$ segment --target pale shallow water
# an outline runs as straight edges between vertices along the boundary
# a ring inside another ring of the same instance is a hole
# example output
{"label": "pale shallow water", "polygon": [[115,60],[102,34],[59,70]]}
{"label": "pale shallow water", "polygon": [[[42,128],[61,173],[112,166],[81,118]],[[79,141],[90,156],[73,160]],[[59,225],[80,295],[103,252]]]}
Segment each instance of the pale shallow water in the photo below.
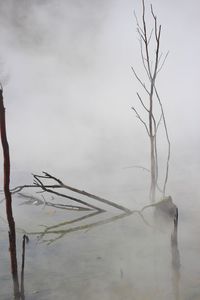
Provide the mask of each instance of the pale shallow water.
{"label": "pale shallow water", "polygon": [[[198,203],[198,188],[196,184],[191,201],[182,201],[182,191],[187,198],[186,191],[177,188],[177,199],[173,199],[179,207],[178,245],[180,254],[181,266],[179,274],[172,269],[171,233],[173,229],[173,224],[168,222],[160,223],[156,225],[154,221],[152,208],[147,209],[144,213],[145,222],[137,213],[114,221],[110,220],[114,216],[121,214],[119,210],[111,208],[101,204],[107,211],[103,213],[83,219],[87,215],[92,212],[73,212],[43,205],[21,205],[25,200],[17,196],[13,197],[13,207],[17,230],[17,245],[19,270],[21,265],[21,246],[24,229],[28,234],[30,241],[26,248],[25,281],[25,294],[27,300],[38,299],[45,300],[60,299],[103,300],[120,299],[134,300],[175,300],[193,300],[200,299],[200,271],[199,256],[200,252],[199,227],[199,217],[200,207]],[[0,239],[1,250],[0,255],[1,268],[0,277],[0,300],[12,299],[12,281],[10,273],[10,266],[8,249],[7,226],[3,219],[0,219],[1,232]],[[46,230],[40,225],[55,226],[50,229],[56,233],[43,235],[32,233]],[[83,229],[79,226],[98,222],[103,220],[109,220],[109,223]],[[135,205],[137,209],[139,204],[129,201],[123,202],[118,199],[119,203],[133,209]],[[5,218],[5,204],[4,201],[1,205],[1,217]],[[69,222],[81,218],[82,220],[59,226],[57,225],[67,221]],[[65,200],[54,198],[51,202],[66,203]],[[31,195],[42,196],[29,189],[25,191]],[[78,231],[69,232],[69,229],[77,227]],[[51,197],[45,194],[45,198],[48,202]],[[97,201],[87,200],[92,203],[97,205]],[[86,196],[80,198],[86,200]]]}

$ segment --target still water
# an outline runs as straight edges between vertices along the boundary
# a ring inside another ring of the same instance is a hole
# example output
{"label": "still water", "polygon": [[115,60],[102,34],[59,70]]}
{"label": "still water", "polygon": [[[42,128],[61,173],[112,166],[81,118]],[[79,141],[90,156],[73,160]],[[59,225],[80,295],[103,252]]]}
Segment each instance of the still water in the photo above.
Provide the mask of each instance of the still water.
{"label": "still water", "polygon": [[[200,272],[199,255],[200,251],[199,228],[199,215],[200,207],[198,203],[199,187],[193,184],[193,196],[189,201],[183,200],[183,195],[189,196],[183,186],[178,187],[175,202],[179,208],[178,247],[180,258],[181,267],[177,269],[173,267],[172,262],[173,252],[171,246],[171,235],[173,231],[173,222],[166,220],[155,221],[153,207],[148,208],[144,211],[142,216],[137,213],[126,215],[121,210],[99,202],[93,199],[89,199],[85,196],[79,195],[79,199],[98,206],[105,211],[98,213],[91,211],[72,211],[63,209],[63,205],[74,203],[60,197],[46,193],[38,194],[35,189],[28,189],[21,191],[24,195],[14,194],[13,199],[13,208],[16,225],[18,262],[18,271],[21,267],[22,239],[24,232],[28,235],[30,240],[26,247],[25,272],[25,299],[30,300],[37,299],[44,300],[63,299],[78,300],[112,300],[135,300],[191,300],[200,299]],[[7,300],[13,297],[10,269],[8,237],[4,202],[1,203],[0,236],[0,300]],[[141,207],[149,201],[133,202],[128,196],[126,202],[121,196],[114,202],[132,209]],[[75,192],[63,191],[68,195],[74,196]],[[108,199],[112,198],[108,193]],[[138,193],[138,198],[142,195]]]}

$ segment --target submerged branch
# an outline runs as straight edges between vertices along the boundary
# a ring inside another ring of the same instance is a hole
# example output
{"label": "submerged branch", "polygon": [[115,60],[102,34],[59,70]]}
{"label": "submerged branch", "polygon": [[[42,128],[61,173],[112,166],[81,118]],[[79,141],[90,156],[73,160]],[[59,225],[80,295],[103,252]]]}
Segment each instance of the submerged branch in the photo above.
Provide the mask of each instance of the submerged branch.
{"label": "submerged branch", "polygon": [[[101,220],[95,222],[77,226],[71,228],[54,230],[56,229],[54,228],[59,228],[59,227],[67,225],[71,223],[75,223],[81,220],[82,219],[77,219],[72,221],[68,221],[57,224],[53,226],[44,226],[46,227],[44,231],[42,231],[28,232],[29,235],[39,235],[38,239],[43,239],[43,243],[44,242],[48,242],[46,243],[50,244],[70,233],[76,232],[78,231],[87,230],[103,225],[105,225],[132,215],[134,214],[138,214],[145,225],[152,227],[153,227],[144,217],[143,213],[147,208],[154,207],[154,208],[158,207],[158,208],[164,204],[165,206],[169,201],[169,204],[171,200],[165,199],[153,204],[147,205],[142,208],[143,209],[137,210],[132,210],[131,209],[129,213],[123,213]],[[48,240],[44,240],[44,236],[49,235],[53,234],[51,235],[57,235],[56,237]],[[85,216],[85,218],[89,218],[99,213],[98,212],[87,216]]]}
{"label": "submerged branch", "polygon": [[120,219],[130,216],[136,213],[139,215],[146,225],[151,226],[144,218],[144,217],[141,212],[142,211],[137,210],[133,210],[128,213],[124,213],[111,217],[98,221],[91,223],[78,226],[71,228],[60,230],[49,230],[48,226],[44,231],[29,232],[28,234],[31,235],[40,235],[39,239],[43,238],[46,234],[58,234],[58,236],[54,239],[46,240],[43,242],[48,242],[48,244],[52,243],[61,238],[65,235],[70,233],[84,230],[88,230],[96,227],[102,225],[108,224]]}
{"label": "submerged branch", "polygon": [[26,199],[28,199],[19,205],[35,205],[40,206],[38,205],[48,206],[60,209],[63,209],[71,211],[90,211],[94,209],[92,209],[87,207],[72,205],[68,205],[60,203],[55,203],[48,201],[43,201],[39,198],[31,195],[22,193],[18,193],[18,196]]}
{"label": "submerged branch", "polygon": [[97,211],[98,212],[94,212],[83,216],[72,220],[71,221],[67,221],[61,222],[55,225],[49,226],[43,225],[39,225],[46,228],[45,231],[46,232],[55,228],[61,227],[67,225],[79,222],[90,218],[98,215],[102,213],[103,213],[105,212],[101,212]]}

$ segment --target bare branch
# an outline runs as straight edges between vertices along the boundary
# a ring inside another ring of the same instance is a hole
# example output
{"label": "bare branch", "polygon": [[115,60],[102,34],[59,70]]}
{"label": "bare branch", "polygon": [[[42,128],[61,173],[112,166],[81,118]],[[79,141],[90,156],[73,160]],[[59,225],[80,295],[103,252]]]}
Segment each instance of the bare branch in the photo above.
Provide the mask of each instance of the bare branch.
{"label": "bare branch", "polygon": [[157,132],[163,117],[163,115],[161,114],[158,122],[156,128],[156,132]]}
{"label": "bare branch", "polygon": [[136,22],[138,30],[139,29],[143,36],[144,36],[144,32],[142,28],[139,23],[135,10],[134,11],[134,15]]}
{"label": "bare branch", "polygon": [[152,77],[151,72],[150,64],[149,53],[148,43],[147,32],[146,26],[145,15],[145,7],[144,0],[142,0],[142,11],[143,9],[142,16],[143,26],[144,36],[145,42],[144,40],[146,55],[148,70],[150,78]]}
{"label": "bare branch", "polygon": [[169,50],[166,54],[164,59],[160,67],[157,71],[157,74],[161,71],[169,54]]}
{"label": "bare branch", "polygon": [[153,10],[153,5],[151,4],[150,3],[151,13],[154,19],[156,19],[156,17]]}
{"label": "bare branch", "polygon": [[145,85],[141,80],[137,74],[133,67],[131,67],[132,70],[136,78],[141,85],[148,94],[149,94],[149,92]]}
{"label": "bare branch", "polygon": [[147,132],[149,136],[150,136],[150,135],[146,122],[142,119],[137,111],[133,106],[132,108],[136,114],[136,116],[143,124],[144,125]]}
{"label": "bare branch", "polygon": [[11,189],[10,190],[12,194],[13,194],[17,193],[21,191],[25,188],[37,188],[37,186],[35,185],[20,185],[22,186],[17,186]]}
{"label": "bare branch", "polygon": [[140,95],[138,94],[140,93],[136,93],[139,99],[141,104],[145,110],[149,113],[149,111],[147,107],[145,106],[143,101]]}
{"label": "bare branch", "polygon": [[[62,182],[62,187],[68,189],[72,191],[83,195],[96,200],[100,202],[116,208],[126,212],[130,212],[130,210],[123,206],[111,201],[101,197],[95,195],[82,190],[80,190],[76,188],[74,188],[63,183]],[[42,172],[46,175],[51,179],[57,180],[55,179],[58,179],[45,172]]]}
{"label": "bare branch", "polygon": [[157,98],[160,105],[161,110],[162,114],[166,136],[167,141],[168,145],[168,150],[166,166],[166,173],[164,182],[163,191],[163,195],[165,195],[166,187],[168,179],[169,169],[169,164],[171,152],[171,145],[168,132],[165,116],[163,106],[157,90],[155,86],[154,87],[156,95]]}
{"label": "bare branch", "polygon": [[135,168],[142,169],[142,170],[150,173],[150,170],[147,168],[142,166],[136,165],[131,165],[133,166],[124,167],[123,169]]}
{"label": "bare branch", "polygon": [[153,7],[151,3],[150,8],[151,6],[151,13],[154,19],[154,25],[155,31],[154,29],[155,35],[156,41],[158,39],[157,30],[157,18],[154,13],[153,11]]}
{"label": "bare branch", "polygon": [[84,201],[71,196],[66,195],[61,193],[59,193],[46,187],[42,182],[37,176],[38,175],[33,175],[35,179],[34,183],[35,183],[36,186],[41,188],[43,191],[51,193],[56,195],[59,196],[72,200],[76,202],[84,205],[94,209],[97,210],[102,210],[99,207],[95,206]]}
{"label": "bare branch", "polygon": [[152,36],[153,32],[153,28],[151,31],[147,42],[149,46],[149,44],[150,43]]}
{"label": "bare branch", "polygon": [[137,31],[140,39],[142,39],[145,43],[145,39],[139,28],[137,28]]}
{"label": "bare branch", "polygon": [[[143,66],[146,72],[148,79],[151,80],[151,73],[150,75],[147,65],[146,67],[147,60],[144,56],[143,51],[143,44],[141,39],[139,40],[140,44],[140,49],[141,55]],[[145,44],[145,41],[144,42]],[[149,95],[149,92],[148,93]]]}
{"label": "bare branch", "polygon": [[152,3],[151,6],[151,13],[154,19],[154,26],[155,30],[154,28],[155,34],[155,36],[157,43],[160,39],[161,29],[161,25],[159,25],[159,30],[158,27],[157,22],[157,18],[154,13]]}
{"label": "bare branch", "polygon": [[[121,205],[106,199],[79,189],[70,186],[65,184],[59,179],[53,176],[46,172],[43,172],[44,175],[37,175],[33,174],[34,178],[34,185],[29,185],[19,186],[11,190],[14,194],[15,193],[22,190],[27,187],[36,188],[41,188],[43,192],[47,192],[69,199],[87,206],[95,209],[99,211],[99,210],[104,211],[104,210],[79,199],[54,191],[54,189],[61,188],[67,189],[78,194],[80,194],[87,197],[108,205],[115,208],[123,211],[127,213],[131,211],[127,208]],[[54,180],[55,182],[59,184],[51,185],[45,184],[39,179]]]}
{"label": "bare branch", "polygon": [[163,55],[163,53],[161,53],[158,59],[158,62],[159,64]]}

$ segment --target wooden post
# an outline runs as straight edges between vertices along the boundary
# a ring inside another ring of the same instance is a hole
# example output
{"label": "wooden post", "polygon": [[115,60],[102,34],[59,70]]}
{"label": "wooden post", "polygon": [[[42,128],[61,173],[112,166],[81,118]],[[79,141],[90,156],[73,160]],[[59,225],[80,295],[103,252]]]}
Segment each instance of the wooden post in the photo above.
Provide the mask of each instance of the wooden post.
{"label": "wooden post", "polygon": [[16,245],[16,239],[15,224],[12,211],[12,199],[10,191],[10,164],[9,147],[7,139],[6,131],[5,110],[3,102],[3,91],[1,87],[0,92],[0,133],[2,146],[3,150],[4,168],[4,191],[6,202],[6,209],[7,217],[9,228],[9,247],[11,263],[11,267],[13,282],[14,294],[14,298],[16,299],[20,299],[19,283],[18,276],[17,260]]}

